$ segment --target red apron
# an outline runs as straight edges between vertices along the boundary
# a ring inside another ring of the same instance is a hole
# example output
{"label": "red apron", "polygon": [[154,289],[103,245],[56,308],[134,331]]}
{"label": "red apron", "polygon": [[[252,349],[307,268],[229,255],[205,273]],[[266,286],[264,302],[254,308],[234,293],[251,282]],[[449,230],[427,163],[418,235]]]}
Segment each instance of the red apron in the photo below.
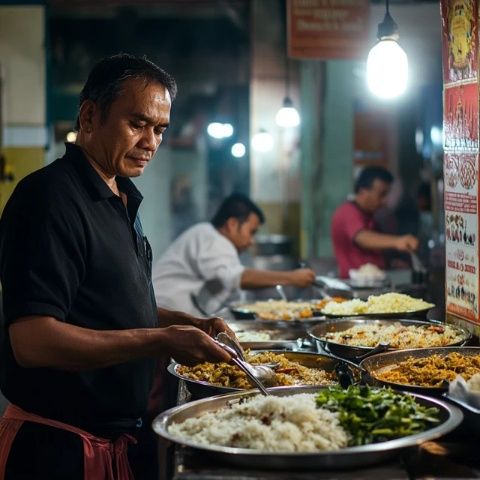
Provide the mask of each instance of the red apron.
{"label": "red apron", "polygon": [[[4,480],[5,474],[5,469],[11,446],[17,433],[25,421],[41,424],[68,431],[77,434],[82,438],[84,451],[84,480],[135,480],[129,465],[127,454],[128,443],[137,443],[132,436],[125,434],[121,436],[115,441],[97,437],[83,430],[67,424],[26,412],[14,405],[9,405],[0,421],[0,480]],[[112,466],[115,461],[116,477],[114,477]]]}

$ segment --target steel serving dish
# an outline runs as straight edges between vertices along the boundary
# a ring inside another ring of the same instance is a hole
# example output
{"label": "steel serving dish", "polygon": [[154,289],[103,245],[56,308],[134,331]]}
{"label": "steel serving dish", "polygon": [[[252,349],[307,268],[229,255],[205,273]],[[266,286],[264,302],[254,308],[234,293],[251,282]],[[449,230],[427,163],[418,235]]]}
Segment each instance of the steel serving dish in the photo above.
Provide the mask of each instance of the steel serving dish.
{"label": "steel serving dish", "polygon": [[455,352],[467,356],[480,355],[480,347],[435,347],[429,348],[412,349],[386,352],[374,355],[365,359],[360,362],[360,368],[364,370],[363,379],[369,384],[379,386],[388,386],[397,389],[429,395],[434,395],[438,396],[448,391],[448,384],[437,387],[432,387],[409,384],[401,384],[387,381],[376,378],[375,374],[382,370],[394,367],[403,361],[412,358],[416,359],[429,357],[433,355],[438,355],[444,358],[447,354]]}
{"label": "steel serving dish", "polygon": [[[284,327],[277,327],[271,324],[266,325],[262,322],[245,320],[247,321],[232,321],[228,322],[228,326],[234,331],[244,349],[261,350],[294,350],[306,347],[308,341],[305,326],[297,325],[291,325]],[[270,339],[255,339],[255,333],[267,333]],[[250,339],[244,340],[241,338],[241,334],[250,335]]]}
{"label": "steel serving dish", "polygon": [[[242,320],[254,320],[262,322],[266,324],[277,324],[288,325],[293,323],[297,324],[301,324],[305,322],[313,322],[325,320],[325,316],[321,314],[319,308],[315,309],[315,302],[322,301],[319,299],[295,299],[288,302],[294,305],[297,303],[301,303],[312,304],[312,317],[296,318],[290,320],[286,320],[281,318],[268,320],[267,319],[263,319],[253,310],[248,308],[249,305],[253,305],[258,302],[253,301],[247,303],[243,303],[236,302],[231,304],[229,308],[235,319]],[[270,299],[268,300],[260,301],[262,304],[271,302],[273,306],[276,302],[280,302],[281,300]]]}
{"label": "steel serving dish", "polygon": [[[327,355],[323,354],[307,352],[277,351],[272,350],[269,352],[283,354],[288,360],[297,362],[302,365],[311,368],[316,368],[330,372],[335,372],[337,378],[339,382],[344,380],[341,376],[346,368],[352,379],[352,383],[358,383],[361,379],[361,371],[358,366],[350,362]],[[241,389],[232,387],[217,386],[205,381],[194,380],[181,375],[178,371],[179,364],[173,361],[167,367],[167,372],[184,381],[187,388],[193,397],[198,398],[202,398],[227,393],[245,391]],[[304,388],[301,386],[293,386],[289,388]]]}
{"label": "steel serving dish", "polygon": [[[354,346],[337,343],[324,338],[326,334],[334,332],[341,332],[358,325],[366,325],[387,326],[392,325],[392,321],[384,319],[359,318],[355,317],[347,317],[336,320],[332,320],[315,325],[307,331],[308,335],[317,342],[317,347],[320,352],[324,351],[354,361],[359,361],[358,357],[362,357],[371,352],[375,347]],[[417,326],[446,325],[439,322],[414,320],[412,319],[396,319],[395,321],[406,326],[410,325]],[[463,327],[449,324],[449,326],[456,329],[461,333],[462,337],[461,341],[451,345],[452,346],[465,345],[471,338],[471,333]]]}
{"label": "steel serving dish", "polygon": [[325,313],[323,310],[319,313],[327,318],[352,318],[352,317],[380,319],[426,319],[428,312],[436,305],[431,305],[433,306],[422,309],[411,311],[400,312],[382,313],[372,313],[350,314],[347,315],[343,314],[335,314]]}
{"label": "steel serving dish", "polygon": [[[173,423],[179,423],[207,412],[214,411],[258,393],[251,391],[223,395],[195,401],[167,410],[156,417],[152,425],[154,431],[163,438],[194,449],[202,454],[208,454],[214,459],[240,467],[271,469],[289,469],[308,470],[325,468],[336,469],[341,469],[371,465],[391,458],[397,455],[402,449],[419,445],[424,442],[438,438],[454,429],[461,423],[463,416],[460,409],[444,401],[412,393],[418,403],[428,407],[434,407],[439,408],[441,424],[418,434],[383,442],[363,446],[349,447],[338,450],[307,453],[272,453],[256,451],[249,449],[226,447],[214,445],[199,445],[191,441],[173,435],[168,432],[169,426]],[[303,387],[294,389],[287,387],[269,388],[271,395],[284,396],[299,393],[315,393],[320,387]]]}

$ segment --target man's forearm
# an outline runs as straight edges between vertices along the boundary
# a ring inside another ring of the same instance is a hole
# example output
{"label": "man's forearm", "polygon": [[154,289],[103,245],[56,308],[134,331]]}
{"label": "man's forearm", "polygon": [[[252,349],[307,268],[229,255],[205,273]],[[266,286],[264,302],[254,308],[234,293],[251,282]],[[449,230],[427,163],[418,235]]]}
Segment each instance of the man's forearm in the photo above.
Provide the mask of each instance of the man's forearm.
{"label": "man's forearm", "polygon": [[376,250],[395,249],[398,240],[398,236],[380,233],[369,230],[362,230],[358,232],[354,238],[354,242],[362,248],[369,250]]}
{"label": "man's forearm", "polygon": [[291,279],[291,272],[287,271],[271,271],[252,269],[245,269],[241,277],[241,289],[247,289],[269,287],[274,286],[278,284],[283,285],[289,284]]}
{"label": "man's forearm", "polygon": [[20,318],[10,326],[9,333],[15,358],[20,365],[27,368],[46,367],[75,371],[102,368],[134,359],[149,356],[155,356],[156,351],[162,343],[169,343],[165,337],[169,334],[163,329],[135,329],[102,331],[84,328],[65,323],[51,317],[33,316]]}

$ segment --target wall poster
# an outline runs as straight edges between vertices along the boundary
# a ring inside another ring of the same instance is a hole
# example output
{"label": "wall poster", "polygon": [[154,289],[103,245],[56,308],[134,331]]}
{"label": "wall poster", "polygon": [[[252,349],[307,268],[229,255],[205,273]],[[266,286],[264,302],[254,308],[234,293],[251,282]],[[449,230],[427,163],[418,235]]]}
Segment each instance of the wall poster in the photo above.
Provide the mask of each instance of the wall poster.
{"label": "wall poster", "polygon": [[445,224],[446,246],[446,295],[447,311],[466,320],[475,322],[478,317],[479,268],[478,215],[478,154],[460,153],[446,153],[444,162],[445,196]]}
{"label": "wall poster", "polygon": [[478,57],[479,53],[478,30],[479,0],[441,0],[442,26],[442,50],[444,94],[444,187],[446,262],[446,304],[447,320],[467,320],[478,335],[480,333],[479,296],[480,286],[479,271],[479,110]]}

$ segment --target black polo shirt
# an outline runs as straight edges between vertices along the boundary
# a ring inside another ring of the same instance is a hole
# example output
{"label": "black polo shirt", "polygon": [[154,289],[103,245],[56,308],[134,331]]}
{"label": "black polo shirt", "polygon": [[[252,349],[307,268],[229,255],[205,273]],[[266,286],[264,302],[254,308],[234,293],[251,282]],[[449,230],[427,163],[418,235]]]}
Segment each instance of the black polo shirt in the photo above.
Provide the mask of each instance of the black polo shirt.
{"label": "black polo shirt", "polygon": [[6,205],[0,224],[0,272],[3,291],[4,335],[0,359],[0,386],[5,396],[13,403],[28,411],[84,428],[95,433],[133,424],[145,411],[155,363],[148,359],[141,359],[106,368],[79,372],[72,372],[43,368],[21,368],[13,358],[7,327],[17,318],[29,315],[46,315],[77,326],[98,330],[149,328],[157,326],[156,306],[151,281],[151,253],[137,215],[142,196],[129,179],[117,177],[118,188],[128,196],[127,207],[109,188],[88,162],[78,146],[68,144],[65,156],[28,176],[20,182]]}

